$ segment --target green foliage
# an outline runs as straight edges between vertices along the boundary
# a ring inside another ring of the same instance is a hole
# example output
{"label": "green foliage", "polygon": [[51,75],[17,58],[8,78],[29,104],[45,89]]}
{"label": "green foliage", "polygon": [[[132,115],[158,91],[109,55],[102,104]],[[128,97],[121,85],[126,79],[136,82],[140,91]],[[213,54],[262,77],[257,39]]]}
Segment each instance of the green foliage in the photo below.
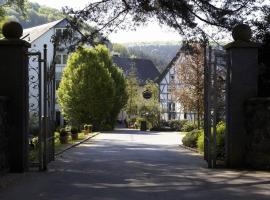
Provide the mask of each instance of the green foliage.
{"label": "green foliage", "polygon": [[148,59],[152,61],[160,72],[164,72],[163,71],[176,54],[179,49],[181,44],[178,42],[169,43],[155,42],[149,42],[147,43],[124,44],[127,48],[127,50],[130,55],[130,57]]}
{"label": "green foliage", "polygon": [[61,136],[59,137],[64,137],[68,135],[68,133],[65,128],[61,128],[60,131],[59,135]]}
{"label": "green foliage", "polygon": [[105,64],[104,66],[106,67],[111,75],[112,80],[113,79],[115,87],[115,92],[114,99],[112,103],[113,105],[111,110],[112,111],[108,113],[106,124],[110,126],[106,126],[106,130],[110,128],[111,129],[113,129],[116,122],[117,117],[121,110],[126,104],[128,99],[128,96],[126,88],[127,85],[122,70],[113,64],[111,57],[107,48],[101,45],[100,45],[96,47],[97,52],[101,55],[100,58],[101,58],[100,62],[104,62]]}
{"label": "green foliage", "polygon": [[146,90],[151,91],[152,95],[153,96],[149,99],[144,99],[141,93],[139,96],[139,103],[138,101],[139,107],[139,115],[143,117],[147,122],[149,124],[148,127],[150,128],[155,126],[158,125],[160,116],[160,112],[159,95],[158,97],[159,93],[158,85],[151,80],[152,81],[147,81],[146,84],[143,89],[144,91]]}
{"label": "green foliage", "polygon": [[183,137],[182,141],[184,145],[192,148],[196,148],[197,147],[197,143],[199,135],[201,134],[201,130],[196,130],[198,129],[194,130],[193,130],[189,132]]}
{"label": "green foliage", "polygon": [[71,134],[75,134],[79,132],[78,128],[73,126],[72,128],[71,126],[71,131],[70,129]]}
{"label": "green foliage", "polygon": [[170,123],[168,124],[171,129],[175,131],[182,131],[185,124],[188,123],[188,120],[171,120],[167,123]]}
{"label": "green foliage", "polygon": [[37,3],[26,2],[24,8],[24,13],[20,12],[16,7],[12,6],[6,9],[6,16],[15,18],[20,22],[24,29],[25,28],[32,27],[57,20],[64,18],[64,16],[59,10],[40,5]]}
{"label": "green foliage", "polygon": [[[217,124],[216,141],[216,154],[217,158],[222,159],[224,159],[225,155],[225,123],[221,121]],[[199,152],[203,153],[204,151],[204,135],[203,131],[202,131],[199,136],[197,143],[198,148]],[[211,142],[213,142],[213,135],[211,138]]]}
{"label": "green foliage", "polygon": [[202,131],[198,138],[197,143],[198,150],[200,153],[204,153],[204,132]]}
{"label": "green foliage", "polygon": [[[108,69],[114,67],[107,51],[104,46],[98,46],[94,48],[80,48],[69,57],[67,65],[64,71],[62,79],[57,93],[58,97],[58,101],[65,118],[73,124],[92,124],[94,130],[100,130],[104,126],[108,127],[107,124],[112,125],[111,122],[116,120],[111,118],[125,103],[125,94],[122,96],[118,93],[125,90],[125,85],[120,85],[123,81],[117,70]],[[115,107],[117,102],[118,104],[116,109]]]}
{"label": "green foliage", "polygon": [[138,112],[140,97],[139,91],[140,93],[139,83],[137,79],[137,73],[135,68],[131,68],[131,70],[127,76],[126,79],[126,89],[128,97],[127,103],[125,109],[129,117],[127,118],[133,118],[131,117],[137,116]]}
{"label": "green foliage", "polygon": [[120,44],[116,43],[114,44],[113,45],[113,51],[117,53],[120,53],[118,54],[122,57],[130,57],[130,55],[128,49],[124,46]]}
{"label": "green foliage", "polygon": [[184,124],[182,130],[182,131],[187,132],[189,132],[197,128],[197,125],[191,122],[187,122],[185,123]]}

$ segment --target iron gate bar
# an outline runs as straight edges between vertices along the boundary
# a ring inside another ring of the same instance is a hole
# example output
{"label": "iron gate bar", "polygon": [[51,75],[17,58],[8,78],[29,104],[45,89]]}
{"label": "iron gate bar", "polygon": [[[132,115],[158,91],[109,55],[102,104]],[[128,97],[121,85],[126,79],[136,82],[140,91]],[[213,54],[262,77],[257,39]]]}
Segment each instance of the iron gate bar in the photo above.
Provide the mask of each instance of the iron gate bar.
{"label": "iron gate bar", "polygon": [[207,162],[208,160],[208,146],[207,135],[206,135],[208,132],[208,114],[207,110],[208,106],[208,72],[207,51],[207,44],[204,44],[204,158]]}
{"label": "iron gate bar", "polygon": [[[231,62],[229,62],[229,60],[231,56],[227,53],[227,66],[226,83],[226,97],[225,104],[226,108],[226,113],[229,113],[229,107],[230,105],[228,100],[229,98],[230,93],[228,91],[230,90],[231,84],[230,86],[231,80],[231,72],[232,74],[231,67]],[[226,127],[225,132],[225,156],[226,166],[229,166],[228,156],[229,150],[229,141],[228,143],[229,138],[229,134],[228,127]],[[230,123],[230,116],[227,116],[226,114],[226,125]],[[230,51],[229,51],[230,53],[232,52]]]}
{"label": "iron gate bar", "polygon": [[47,103],[48,98],[47,93],[47,58],[47,46],[45,43],[44,45],[43,53],[44,59],[43,61],[44,65],[43,71],[44,75],[43,74],[44,81],[43,79],[44,83],[43,88],[44,89],[43,93],[44,93],[43,99],[44,107],[43,116],[42,116],[44,128],[43,131],[44,131],[43,135],[44,139],[44,144],[43,161],[43,170],[47,170],[47,165],[48,161],[47,156],[47,128],[48,130],[47,123],[47,108],[48,104]]}
{"label": "iron gate bar", "polygon": [[[30,52],[26,55],[31,56],[38,56],[38,72],[39,70],[38,79],[39,84],[38,89],[38,103],[39,109],[38,107],[39,131],[38,138],[39,150],[39,157],[38,161],[39,171],[43,171],[47,169],[47,164],[54,159],[54,128],[53,123],[55,119],[55,114],[54,116],[55,110],[55,77],[53,73],[55,73],[55,67],[48,68],[47,63],[47,46],[45,43],[44,46],[43,53],[44,55],[42,60],[41,56],[41,52]],[[43,70],[41,64],[41,63],[43,63]],[[50,72],[50,75],[47,73]]]}
{"label": "iron gate bar", "polygon": [[216,159],[217,153],[216,155],[217,146],[216,142],[217,124],[217,55],[215,51],[213,70],[213,140],[212,157],[212,167],[215,168],[216,166]]}
{"label": "iron gate bar", "polygon": [[212,168],[212,150],[211,152],[212,147],[211,140],[211,122],[212,124],[211,117],[211,112],[210,108],[211,104],[210,105],[211,99],[211,73],[212,75],[211,70],[212,52],[212,48],[213,47],[209,46],[209,50],[208,55],[209,56],[207,66],[208,70],[207,79],[207,91],[208,89],[207,96],[207,103],[208,101],[207,108],[207,122],[208,120],[207,127],[208,125],[206,134],[207,139],[207,143],[208,159],[207,158],[208,163],[208,167],[211,168]]}
{"label": "iron gate bar", "polygon": [[41,68],[42,70],[41,62],[43,62],[43,60],[41,58],[41,52],[28,52],[27,55],[30,56],[37,56],[38,58],[38,80],[39,82],[38,87],[38,92],[39,100],[38,98],[39,116],[39,131],[38,136],[39,156],[39,161],[38,166],[40,171],[44,170],[43,169],[43,149],[42,130],[43,132],[42,125],[42,117],[41,119],[42,107],[41,90],[42,81],[41,74],[42,73]]}

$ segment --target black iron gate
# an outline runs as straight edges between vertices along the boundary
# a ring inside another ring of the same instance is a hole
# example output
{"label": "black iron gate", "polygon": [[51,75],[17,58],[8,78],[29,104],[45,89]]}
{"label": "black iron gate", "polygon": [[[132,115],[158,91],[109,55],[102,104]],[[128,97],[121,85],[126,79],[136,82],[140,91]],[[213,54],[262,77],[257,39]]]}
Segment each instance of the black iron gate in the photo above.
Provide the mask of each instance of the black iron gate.
{"label": "black iron gate", "polygon": [[29,140],[30,146],[29,152],[30,166],[35,166],[39,167],[39,170],[47,170],[47,165],[50,161],[54,160],[54,132],[55,110],[55,76],[54,65],[48,65],[47,60],[47,48],[44,44],[44,48],[42,53],[38,51],[30,52],[28,53],[29,59]]}
{"label": "black iron gate", "polygon": [[[217,123],[220,121],[226,121],[226,114],[227,101],[226,92],[229,85],[229,81],[227,70],[227,56],[225,51],[221,48],[214,48],[210,46],[205,46],[205,52],[204,91],[204,139],[204,158],[208,163],[208,168],[215,168],[217,164]],[[224,149],[224,156],[223,161],[225,160],[227,144],[225,137],[224,139],[225,144]]]}

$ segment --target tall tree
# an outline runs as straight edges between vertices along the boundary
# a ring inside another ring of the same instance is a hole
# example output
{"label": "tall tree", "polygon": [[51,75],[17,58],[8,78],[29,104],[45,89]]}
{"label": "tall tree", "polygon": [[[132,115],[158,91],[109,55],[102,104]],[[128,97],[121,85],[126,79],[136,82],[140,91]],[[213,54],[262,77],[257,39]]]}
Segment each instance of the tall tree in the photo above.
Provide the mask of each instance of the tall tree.
{"label": "tall tree", "polygon": [[127,103],[125,109],[128,115],[128,118],[130,118],[134,116],[137,116],[139,107],[139,100],[140,98],[139,93],[140,89],[139,84],[137,77],[137,73],[135,68],[133,67],[132,66],[131,70],[127,76],[126,80],[127,84],[127,90],[128,98]]}
{"label": "tall tree", "polygon": [[126,80],[124,77],[123,72],[120,68],[113,64],[109,51],[104,45],[99,45],[95,48],[96,50],[100,56],[98,57],[102,60],[99,61],[102,62],[106,65],[104,65],[108,70],[109,71],[114,82],[115,88],[115,93],[114,98],[112,103],[113,105],[111,110],[108,114],[106,123],[112,128],[114,128],[118,115],[123,107],[125,106],[127,102],[128,96],[126,88]]}
{"label": "tall tree", "polygon": [[93,123],[94,129],[99,130],[106,122],[107,118],[111,112],[114,104],[115,90],[115,83],[107,67],[104,66],[108,64],[102,61],[107,60],[106,55],[100,53],[98,49],[94,48],[78,48],[77,51],[71,54],[66,67],[57,93],[58,97],[58,102],[64,115],[64,117],[72,123],[80,124],[85,123]]}
{"label": "tall tree", "polygon": [[172,83],[173,95],[176,100],[180,102],[186,112],[191,111],[196,111],[197,115],[197,119],[198,127],[200,127],[200,123],[202,118],[203,112],[204,78],[204,54],[202,45],[199,43],[192,43],[190,44],[186,44],[182,48],[185,53],[183,60],[180,64],[176,66],[177,79],[178,83]]}
{"label": "tall tree", "polygon": [[2,32],[2,25],[6,22],[8,18],[7,17],[7,8],[14,7],[12,8],[16,9],[24,15],[25,7],[24,8],[25,4],[25,0],[5,0],[0,2],[0,32]]}

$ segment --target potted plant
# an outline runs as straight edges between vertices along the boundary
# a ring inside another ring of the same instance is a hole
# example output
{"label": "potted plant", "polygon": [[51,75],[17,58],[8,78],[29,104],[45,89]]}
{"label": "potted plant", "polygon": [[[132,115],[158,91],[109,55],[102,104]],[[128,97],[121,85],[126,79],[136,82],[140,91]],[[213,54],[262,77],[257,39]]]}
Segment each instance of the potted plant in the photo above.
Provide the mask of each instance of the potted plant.
{"label": "potted plant", "polygon": [[78,140],[78,128],[74,127],[72,127],[71,130],[71,134],[72,140]]}
{"label": "potted plant", "polygon": [[68,143],[68,132],[64,129],[66,128],[61,128],[60,131],[60,135],[59,139],[61,144],[65,144]]}
{"label": "potted plant", "polygon": [[92,125],[86,124],[84,126],[84,132],[85,134],[92,133]]}

